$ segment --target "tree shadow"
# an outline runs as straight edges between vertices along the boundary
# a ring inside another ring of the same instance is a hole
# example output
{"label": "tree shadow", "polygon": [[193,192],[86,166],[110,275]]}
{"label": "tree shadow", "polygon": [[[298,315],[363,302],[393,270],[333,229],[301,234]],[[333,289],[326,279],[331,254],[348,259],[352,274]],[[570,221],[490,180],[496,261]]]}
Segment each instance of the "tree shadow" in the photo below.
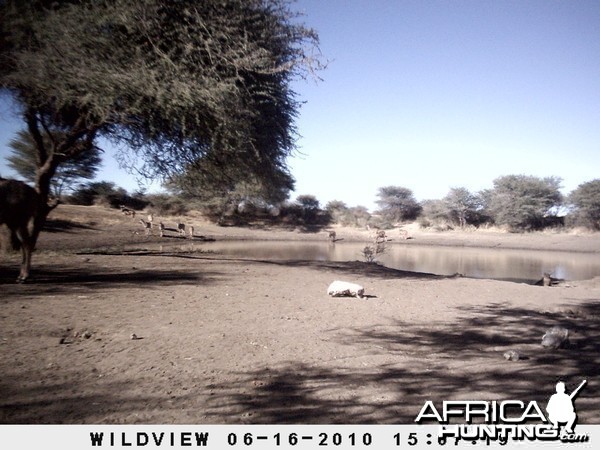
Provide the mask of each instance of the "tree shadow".
{"label": "tree shadow", "polygon": [[44,264],[35,267],[26,283],[18,285],[14,282],[19,269],[0,271],[0,283],[3,287],[5,299],[14,298],[19,296],[55,294],[59,292],[88,292],[95,289],[129,288],[134,287],[155,288],[174,285],[206,285],[212,282],[213,276],[223,275],[211,272],[179,269],[175,270],[163,269],[137,269],[133,267],[126,272],[122,270],[96,267],[79,267],[55,265],[50,267]]}
{"label": "tree shadow", "polygon": [[446,276],[422,272],[414,272],[390,268],[380,264],[357,261],[328,261],[306,260],[275,260],[251,258],[243,258],[221,255],[211,250],[201,249],[187,252],[183,251],[135,250],[98,249],[92,251],[78,252],[77,255],[100,255],[123,256],[159,256],[171,258],[177,258],[198,260],[225,261],[249,264],[255,263],[288,267],[292,268],[299,267],[312,268],[321,271],[357,276],[362,276],[387,279],[407,279],[407,278],[432,280],[439,279],[455,278],[455,275]]}
{"label": "tree shadow", "polygon": [[[460,307],[466,316],[453,323],[434,325],[399,322],[373,327],[330,330],[333,339],[356,350],[357,362],[364,355],[370,363],[315,363],[292,361],[277,367],[264,367],[251,372],[232,374],[234,380],[215,387],[221,392],[207,403],[209,417],[218,422],[229,422],[228,417],[244,417],[247,422],[263,424],[312,423],[368,424],[375,423],[413,423],[427,399],[440,406],[443,400],[507,400],[536,401],[543,410],[558,380],[566,381],[568,393],[576,388],[584,378],[588,383],[578,397],[576,405],[580,423],[600,423],[599,390],[595,381],[600,374],[600,300],[590,298],[588,304],[551,313],[522,308],[512,308],[504,304]],[[545,331],[557,324],[573,331],[573,340],[568,348],[549,350],[541,347],[541,337]],[[518,348],[527,356],[515,362],[503,358],[504,350]],[[241,390],[239,386],[252,386]]]}
{"label": "tree shadow", "polygon": [[[145,415],[151,415],[152,410],[178,409],[177,403],[167,401],[170,397],[163,395],[135,395],[135,382],[92,382],[81,374],[72,374],[67,378],[81,381],[45,383],[38,386],[25,386],[16,378],[4,377],[0,382],[0,424],[66,424],[123,422],[122,417],[136,415],[139,419],[130,419],[130,423],[142,422]],[[85,395],[81,390],[83,383],[87,383]]]}
{"label": "tree shadow", "polygon": [[[353,356],[339,361],[302,361],[300,356],[295,360],[220,375],[218,382],[209,383],[207,379],[179,393],[159,392],[139,395],[139,380],[123,383],[101,381],[87,373],[73,373],[67,376],[75,382],[48,382],[33,386],[23,386],[19,377],[3,377],[0,381],[0,423],[95,423],[104,422],[151,423],[162,417],[179,417],[178,423],[200,417],[207,423],[300,424],[386,424],[413,423],[426,401],[431,400],[439,408],[443,400],[505,400],[536,401],[543,411],[558,379],[565,380],[569,393],[585,378],[588,382],[575,401],[580,424],[600,423],[597,380],[600,373],[600,300],[590,298],[587,303],[551,313],[499,304],[461,307],[467,316],[454,322],[431,325],[400,322],[371,327],[328,330],[330,339],[353,348]],[[551,350],[540,348],[541,334],[548,328],[557,324],[571,328],[576,338],[570,348]],[[529,356],[528,360],[507,361],[502,358],[502,349],[520,346]],[[87,395],[80,393],[85,382]],[[465,423],[460,417],[452,422]]]}
{"label": "tree shadow", "polygon": [[279,265],[290,267],[308,267],[317,269],[321,271],[327,271],[356,276],[364,276],[376,278],[391,279],[405,279],[409,278],[418,279],[427,279],[432,280],[437,279],[452,278],[455,276],[445,276],[422,272],[415,272],[391,268],[377,263],[370,263],[359,261],[340,261],[342,262],[330,261],[296,260],[279,261],[263,260],[254,260],[258,262]]}
{"label": "tree shadow", "polygon": [[[298,362],[292,362],[281,367],[273,368],[265,368],[249,373],[235,374],[235,381],[211,386],[219,393],[208,401],[206,414],[214,422],[231,422],[231,418],[246,417],[245,422],[259,424],[313,424],[322,423],[343,424],[360,423],[365,424],[376,423],[376,417],[372,414],[376,408],[379,416],[396,416],[397,404],[380,402],[376,404],[362,401],[358,397],[338,392],[341,386],[347,392],[359,386],[376,381],[384,382],[400,375],[398,372],[382,376],[373,372],[353,373],[349,371],[313,366]],[[239,385],[245,386],[250,385],[252,389],[240,392]],[[335,396],[327,396],[328,391],[337,392]]]}
{"label": "tree shadow", "polygon": [[42,232],[56,233],[67,232],[71,232],[75,230],[90,230],[94,229],[93,227],[79,223],[67,220],[61,219],[54,219],[48,218],[45,223]]}

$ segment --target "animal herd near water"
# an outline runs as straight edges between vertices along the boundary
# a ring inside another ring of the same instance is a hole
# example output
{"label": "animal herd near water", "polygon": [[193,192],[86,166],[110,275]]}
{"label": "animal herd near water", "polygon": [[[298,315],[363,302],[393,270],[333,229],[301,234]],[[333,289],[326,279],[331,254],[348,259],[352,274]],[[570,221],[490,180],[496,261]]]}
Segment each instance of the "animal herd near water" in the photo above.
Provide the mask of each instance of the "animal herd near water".
{"label": "animal herd near water", "polygon": [[[384,230],[374,227],[367,225],[366,228],[367,231],[371,232],[372,240],[376,242],[381,243],[393,240],[393,235],[389,234]],[[333,243],[344,239],[338,237],[338,233],[334,230],[324,230],[327,234],[328,240]],[[398,232],[399,238],[403,240],[412,239],[407,230],[402,228],[398,228]]]}
{"label": "animal herd near water", "polygon": [[[156,225],[154,218],[154,214],[149,213],[144,221],[144,218],[137,219],[143,228],[145,235],[149,236],[153,234],[153,230],[157,228],[160,237],[167,237],[167,231],[174,231],[178,237],[187,237],[192,240],[195,236],[194,234],[195,228],[191,225],[187,226],[181,222],[177,222],[174,226],[174,228],[168,228],[161,220]],[[135,219],[136,215],[136,211],[126,207],[124,205],[120,205],[120,209],[123,215],[128,216]]]}
{"label": "animal herd near water", "polygon": [[[49,213],[56,205],[49,205],[35,189],[22,182],[0,178],[0,226],[6,227],[10,232],[11,244],[16,248],[20,248],[22,256],[20,271],[16,281],[23,284],[29,277],[31,266],[31,257],[36,245],[38,236]],[[551,351],[556,351],[562,349],[569,350],[575,348],[569,341],[570,334],[568,329],[559,326],[555,326],[547,331],[542,337],[541,346]],[[174,228],[167,228],[161,220],[156,226],[154,216],[150,212],[145,220],[139,219],[147,235],[152,234],[152,230],[157,228],[162,238],[168,230],[174,232],[176,236],[194,238],[194,227],[177,221]],[[330,285],[326,293],[333,297],[344,297],[367,298],[372,296],[365,296],[363,286],[353,283],[336,280]],[[519,351],[511,350],[503,354],[508,361],[517,361],[523,358]],[[546,273],[540,283],[543,287],[551,287],[556,280]],[[388,240],[388,236],[384,230],[375,230],[375,239]],[[121,206],[121,211],[124,215],[135,218],[136,214],[134,210]],[[328,239],[334,242],[338,240],[337,233],[332,230],[328,230]]]}
{"label": "animal herd near water", "polygon": [[[195,229],[193,225],[185,226],[187,225],[181,222],[177,222],[173,228],[167,228],[164,223],[165,222],[159,221],[157,225],[154,220],[154,215],[150,212],[147,216],[146,220],[140,218],[139,221],[143,228],[146,236],[152,235],[154,229],[158,229],[159,237],[167,237],[167,231],[172,231],[176,233],[176,236],[185,238],[194,239],[195,235],[194,236]],[[124,207],[120,206],[124,214],[135,218],[135,211],[131,213],[123,211]]]}
{"label": "animal herd near water", "polygon": [[[60,202],[48,202],[38,191],[22,181],[0,178],[0,233],[6,228],[8,232],[6,235],[8,239],[4,239],[0,244],[6,244],[16,250],[21,250],[22,257],[19,274],[16,280],[17,283],[23,283],[30,277],[32,254],[35,250],[38,237],[44,226],[48,215]],[[147,235],[152,234],[154,219],[153,215],[149,214],[146,220],[139,219]],[[135,218],[136,214],[135,210],[120,205],[121,214]],[[180,236],[186,237],[186,224],[177,223],[175,230]],[[161,238],[168,229],[161,221],[158,227]],[[194,226],[188,226],[189,238],[194,239]]]}

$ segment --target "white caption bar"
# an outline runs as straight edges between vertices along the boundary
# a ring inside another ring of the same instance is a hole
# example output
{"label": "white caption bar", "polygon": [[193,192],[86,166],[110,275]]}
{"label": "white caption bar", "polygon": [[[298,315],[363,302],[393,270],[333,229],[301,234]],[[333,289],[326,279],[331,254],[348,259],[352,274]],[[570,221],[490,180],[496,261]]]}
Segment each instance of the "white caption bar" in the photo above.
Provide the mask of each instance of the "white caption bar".
{"label": "white caption bar", "polygon": [[334,449],[394,449],[411,448],[416,449],[493,447],[498,448],[554,448],[585,449],[598,448],[600,441],[600,425],[578,425],[573,435],[557,437],[547,430],[533,426],[469,425],[292,425],[77,425],[0,425],[0,448],[23,448],[39,450],[134,449],[184,449],[197,448],[243,450],[295,449],[300,450],[329,448]]}

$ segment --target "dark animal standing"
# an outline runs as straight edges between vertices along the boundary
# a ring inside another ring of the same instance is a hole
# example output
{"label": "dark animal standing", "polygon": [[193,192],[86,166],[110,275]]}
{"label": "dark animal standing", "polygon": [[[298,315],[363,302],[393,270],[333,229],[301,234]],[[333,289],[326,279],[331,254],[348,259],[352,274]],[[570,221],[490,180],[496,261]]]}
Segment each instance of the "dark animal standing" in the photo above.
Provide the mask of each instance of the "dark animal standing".
{"label": "dark animal standing", "polygon": [[44,202],[38,192],[23,182],[12,180],[0,179],[0,225],[6,224],[11,232],[11,238],[14,246],[22,248],[22,263],[17,282],[22,283],[28,278],[31,264],[31,255],[35,247],[39,233],[51,208]]}

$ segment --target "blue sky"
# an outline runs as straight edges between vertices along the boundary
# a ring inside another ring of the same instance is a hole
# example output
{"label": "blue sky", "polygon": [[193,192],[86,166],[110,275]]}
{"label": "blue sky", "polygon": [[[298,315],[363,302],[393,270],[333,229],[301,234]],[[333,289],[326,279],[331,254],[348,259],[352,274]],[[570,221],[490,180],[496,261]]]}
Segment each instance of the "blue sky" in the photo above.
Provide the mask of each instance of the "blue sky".
{"label": "blue sky", "polygon": [[[292,195],[313,194],[324,204],[331,200],[342,200],[350,206],[363,205],[373,210],[378,187],[393,185],[411,188],[419,200],[443,197],[451,187],[463,186],[475,192],[492,186],[493,178],[509,174],[562,177],[565,194],[584,182],[600,176],[600,1],[568,0],[299,0],[294,7],[305,14],[303,21],[318,31],[324,56],[331,62],[322,74],[323,82],[299,81],[293,85],[304,104],[296,125],[301,136],[297,155],[288,161],[298,186]],[[129,190],[138,187],[133,179],[127,180],[108,157],[101,178],[113,180]],[[4,109],[0,110],[0,159],[6,152],[5,143],[14,131]],[[0,174],[8,173],[0,161]]]}

